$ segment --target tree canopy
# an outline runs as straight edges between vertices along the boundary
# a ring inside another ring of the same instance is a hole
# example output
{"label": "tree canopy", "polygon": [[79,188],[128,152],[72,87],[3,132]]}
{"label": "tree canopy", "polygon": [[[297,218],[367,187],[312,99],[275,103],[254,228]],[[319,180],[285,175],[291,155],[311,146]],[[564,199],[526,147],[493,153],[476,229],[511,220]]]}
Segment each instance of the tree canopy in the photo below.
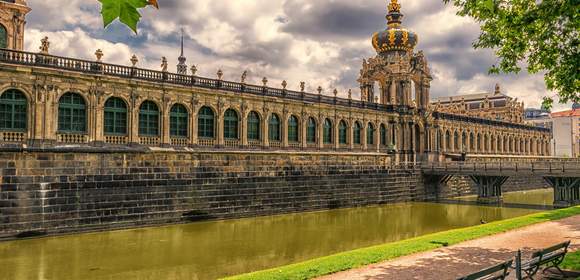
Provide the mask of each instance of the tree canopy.
{"label": "tree canopy", "polygon": [[[479,38],[472,44],[476,48],[492,48],[499,60],[497,65],[492,65],[489,73],[519,73],[524,66],[530,74],[544,73],[545,82],[548,89],[557,92],[560,103],[575,102],[580,102],[580,0],[442,0],[446,3],[451,3],[459,9],[458,15],[471,17],[481,25],[481,31]],[[545,96],[543,105],[548,108],[552,107],[553,100],[552,96]]]}

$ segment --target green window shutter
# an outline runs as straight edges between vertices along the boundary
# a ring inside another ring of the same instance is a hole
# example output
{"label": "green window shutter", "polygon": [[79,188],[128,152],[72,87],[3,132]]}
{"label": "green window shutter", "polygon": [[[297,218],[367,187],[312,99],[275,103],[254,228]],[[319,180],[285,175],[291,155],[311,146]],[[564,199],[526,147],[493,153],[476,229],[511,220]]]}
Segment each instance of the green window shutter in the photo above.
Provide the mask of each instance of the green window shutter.
{"label": "green window shutter", "polygon": [[104,133],[107,135],[127,135],[127,107],[125,103],[121,98],[111,97],[106,101],[104,111]]}
{"label": "green window shutter", "polygon": [[329,119],[325,119],[324,125],[323,128],[323,138],[324,144],[330,144],[333,142],[332,139],[332,123]]}
{"label": "green window shutter", "polygon": [[0,48],[7,48],[8,46],[8,34],[6,28],[2,25],[0,23]]}
{"label": "green window shutter", "polygon": [[239,119],[237,113],[233,109],[229,109],[225,112],[224,117],[224,138],[227,139],[238,139],[238,121]]}
{"label": "green window shutter", "polygon": [[345,122],[343,121],[341,121],[339,125],[339,143],[343,145],[347,144],[347,126]]}
{"label": "green window shutter", "polygon": [[0,95],[0,130],[15,131],[25,131],[27,128],[27,100],[24,94],[20,91],[13,89],[11,89],[6,91]]}
{"label": "green window shutter", "polygon": [[198,136],[201,138],[209,138],[213,139],[215,134],[214,133],[214,113],[212,109],[208,107],[204,106],[199,110],[198,117]]}
{"label": "green window shutter", "polygon": [[259,115],[255,112],[251,111],[248,117],[247,123],[248,129],[248,139],[251,140],[260,140],[260,120]]}
{"label": "green window shutter", "polygon": [[386,128],[384,124],[381,124],[380,131],[380,145],[385,146],[387,145],[387,132]]}
{"label": "green window shutter", "polygon": [[370,122],[367,127],[367,145],[374,145],[374,139],[375,131],[374,127]]}
{"label": "green window shutter", "polygon": [[171,107],[170,113],[170,136],[178,138],[184,138],[188,137],[189,114],[185,106],[181,104],[176,104]]}
{"label": "green window shutter", "polygon": [[144,136],[159,136],[159,111],[157,106],[154,102],[150,101],[144,101],[140,107],[139,118],[139,135]]}
{"label": "green window shutter", "polygon": [[269,140],[272,141],[279,141],[281,140],[280,125],[280,121],[279,117],[275,114],[272,114],[269,121]]}
{"label": "green window shutter", "polygon": [[295,116],[291,116],[289,119],[288,124],[288,141],[294,143],[299,142],[299,135],[298,130],[299,126],[298,124],[298,120]]}
{"label": "green window shutter", "polygon": [[307,133],[307,143],[316,143],[316,122],[313,118],[309,118],[308,122]]}
{"label": "green window shutter", "polygon": [[59,101],[59,105],[58,128],[59,132],[72,133],[86,133],[86,107],[84,99],[78,94],[69,92],[64,94]]}
{"label": "green window shutter", "polygon": [[355,122],[354,128],[353,132],[354,144],[360,145],[361,143],[361,127],[359,123],[357,122]]}

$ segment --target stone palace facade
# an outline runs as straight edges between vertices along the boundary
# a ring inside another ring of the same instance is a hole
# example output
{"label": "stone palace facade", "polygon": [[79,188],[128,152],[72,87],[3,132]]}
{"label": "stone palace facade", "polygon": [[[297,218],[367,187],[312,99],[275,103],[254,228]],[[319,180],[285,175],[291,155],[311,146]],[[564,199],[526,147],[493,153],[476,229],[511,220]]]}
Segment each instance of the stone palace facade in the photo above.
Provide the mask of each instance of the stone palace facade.
{"label": "stone palace facade", "polygon": [[103,51],[97,50],[94,62],[50,55],[48,38],[44,38],[38,53],[23,51],[24,16],[29,10],[24,0],[0,1],[0,44],[0,134],[0,146],[21,149],[52,149],[76,147],[103,151],[146,148],[203,149],[260,150],[332,151],[392,154],[395,161],[431,160],[440,159],[445,155],[458,153],[549,156],[550,130],[525,125],[514,118],[507,121],[445,112],[430,102],[430,83],[432,79],[427,60],[422,51],[413,51],[419,37],[401,26],[401,5],[394,0],[389,5],[387,29],[372,35],[372,44],[378,55],[363,61],[359,79],[361,100],[337,97],[337,90],[330,94],[305,92],[303,82],[299,91],[288,90],[286,81],[279,87],[271,87],[265,77],[260,85],[246,84],[244,74],[239,82],[222,80],[222,72],[218,71],[216,80],[197,76],[195,66],[188,70],[181,56],[177,74],[167,72],[167,62],[164,58],[161,71],[137,68],[138,60],[135,55],[131,60],[133,67],[102,63]]}

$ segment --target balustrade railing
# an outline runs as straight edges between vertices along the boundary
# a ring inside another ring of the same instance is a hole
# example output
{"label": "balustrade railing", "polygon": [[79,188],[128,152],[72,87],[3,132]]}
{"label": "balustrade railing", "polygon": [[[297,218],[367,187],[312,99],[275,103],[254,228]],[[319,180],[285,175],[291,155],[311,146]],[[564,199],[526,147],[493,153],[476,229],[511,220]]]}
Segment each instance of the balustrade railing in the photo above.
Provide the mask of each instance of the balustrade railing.
{"label": "balustrade railing", "polygon": [[105,142],[109,144],[112,144],[123,145],[128,143],[128,137],[126,136],[108,135],[105,135]]}
{"label": "balustrade railing", "polygon": [[35,53],[5,49],[0,49],[0,62],[12,64],[35,66],[93,74],[99,74],[131,79],[136,79],[154,82],[168,83],[185,86],[193,86],[214,89],[218,89],[240,93],[247,93],[298,100],[305,102],[320,103],[391,112],[397,112],[401,114],[407,114],[412,111],[412,107],[405,105],[386,105],[355,100],[281,89],[206,78],[145,69],[134,67],[117,65],[99,62]]}
{"label": "balustrade railing", "polygon": [[57,136],[58,142],[63,143],[76,144],[80,144],[87,143],[88,139],[87,135],[81,134],[72,134],[66,133],[68,134],[57,134]]}
{"label": "balustrade railing", "polygon": [[542,174],[548,173],[550,174],[559,173],[580,174],[580,159],[576,159],[575,161],[548,161],[542,162],[538,161],[532,162],[525,161],[521,162],[494,162],[440,162],[422,163],[422,169],[427,172],[446,173],[486,173],[491,172],[529,174],[537,173]]}
{"label": "balustrade railing", "polygon": [[139,142],[141,145],[152,146],[156,146],[160,144],[160,138],[158,137],[140,136],[142,137],[139,137]]}
{"label": "balustrade railing", "polygon": [[0,131],[0,139],[4,142],[9,142],[18,143],[26,141],[26,133],[24,132],[16,132],[4,131]]}
{"label": "balustrade railing", "polygon": [[188,145],[189,144],[189,140],[188,138],[180,137],[174,137],[176,138],[171,138],[171,145],[174,146],[178,146],[183,147]]}

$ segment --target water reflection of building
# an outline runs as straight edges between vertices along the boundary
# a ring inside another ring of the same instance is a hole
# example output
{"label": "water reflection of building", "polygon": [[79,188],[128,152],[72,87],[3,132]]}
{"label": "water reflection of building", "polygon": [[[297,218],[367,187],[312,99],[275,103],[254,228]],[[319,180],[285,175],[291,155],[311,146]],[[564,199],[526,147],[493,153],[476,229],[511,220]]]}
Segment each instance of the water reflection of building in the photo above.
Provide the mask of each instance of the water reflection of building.
{"label": "water reflection of building", "polygon": [[524,105],[516,99],[502,93],[499,84],[497,84],[493,93],[486,93],[462,95],[457,95],[437,98],[433,102],[436,110],[456,114],[488,119],[518,123],[522,123],[524,111],[523,112]]}
{"label": "water reflection of building", "polygon": [[461,153],[520,155],[549,155],[550,131],[522,123],[523,104],[502,94],[498,87],[495,93],[454,99],[449,106],[430,104],[430,86],[432,78],[427,58],[422,51],[415,51],[419,35],[402,27],[401,5],[395,0],[388,5],[387,28],[373,34],[371,41],[377,55],[363,61],[359,79],[362,100],[354,100],[349,91],[348,98],[339,98],[337,89],[327,96],[319,86],[317,93],[307,93],[303,82],[299,91],[289,90],[286,80],[278,87],[269,87],[267,78],[263,78],[260,85],[249,84],[243,74],[240,82],[222,81],[223,71],[218,70],[216,79],[199,77],[194,66],[188,74],[185,65],[185,57],[180,56],[179,73],[169,73],[167,60],[163,59],[160,71],[139,68],[137,55],[130,59],[132,66],[111,65],[101,61],[106,52],[98,50],[93,61],[51,56],[49,38],[43,38],[39,53],[23,52],[24,16],[29,10],[24,0],[0,1],[2,15],[0,35],[7,49],[0,49],[0,112],[4,118],[0,125],[0,140],[2,145],[26,147],[97,147],[102,150],[157,147],[203,149],[269,150],[369,152],[385,154],[393,161],[413,161],[417,159],[439,159],[448,154]]}

